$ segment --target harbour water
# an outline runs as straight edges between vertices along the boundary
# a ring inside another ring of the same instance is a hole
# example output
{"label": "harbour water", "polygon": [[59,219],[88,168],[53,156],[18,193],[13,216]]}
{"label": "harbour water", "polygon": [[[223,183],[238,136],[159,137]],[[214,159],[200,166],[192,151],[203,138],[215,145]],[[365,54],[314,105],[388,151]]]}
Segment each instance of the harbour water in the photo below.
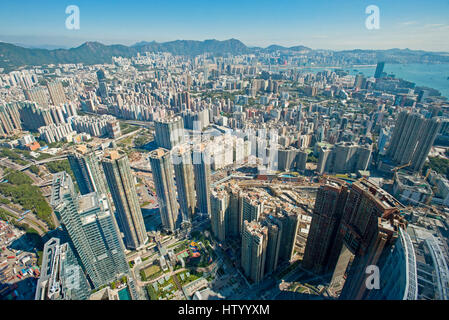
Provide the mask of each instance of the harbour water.
{"label": "harbour water", "polygon": [[[449,98],[449,64],[385,64],[384,71],[388,74],[394,74],[396,78],[400,78],[409,81],[413,82],[418,86],[426,86],[440,91],[443,96]],[[370,67],[366,68],[360,67],[356,67],[349,70],[351,74],[355,75],[359,72],[361,72],[367,76],[373,76],[375,71],[375,67]]]}
{"label": "harbour water", "polygon": [[[445,97],[449,98],[449,64],[390,64],[386,63],[384,69],[387,74],[394,74],[396,78],[400,78],[409,81],[413,82],[418,86],[426,86],[438,90]],[[345,67],[339,68],[349,72],[351,75],[355,75],[360,72],[369,77],[373,77],[375,72],[376,66],[355,66],[353,67]],[[337,69],[334,67],[324,68],[302,68],[303,70],[315,73],[324,70],[332,70]]]}

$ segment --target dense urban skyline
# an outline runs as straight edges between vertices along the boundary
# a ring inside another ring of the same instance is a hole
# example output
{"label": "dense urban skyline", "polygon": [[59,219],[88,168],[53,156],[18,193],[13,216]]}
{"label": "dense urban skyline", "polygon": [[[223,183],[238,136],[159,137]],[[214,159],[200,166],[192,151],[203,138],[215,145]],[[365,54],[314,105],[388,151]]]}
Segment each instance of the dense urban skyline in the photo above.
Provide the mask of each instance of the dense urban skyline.
{"label": "dense urban skyline", "polygon": [[[272,300],[283,300],[290,311],[300,307],[293,300],[449,300],[449,91],[448,2],[423,3],[413,0],[405,6],[396,2],[340,1],[259,1],[215,3],[203,1],[142,2],[126,1],[4,3],[0,15],[0,40],[23,44],[26,48],[0,41],[0,300],[178,300],[163,312],[167,315],[222,316],[266,313],[280,317],[271,307]],[[233,300],[232,304],[212,307],[192,306],[189,300]],[[61,45],[75,46],[84,43],[76,48],[48,50]],[[212,39],[228,40],[170,41],[174,39]],[[364,50],[355,48],[397,48],[388,50]],[[261,301],[249,306],[243,300]],[[153,304],[150,313],[162,305]],[[128,315],[134,309],[122,308]]]}

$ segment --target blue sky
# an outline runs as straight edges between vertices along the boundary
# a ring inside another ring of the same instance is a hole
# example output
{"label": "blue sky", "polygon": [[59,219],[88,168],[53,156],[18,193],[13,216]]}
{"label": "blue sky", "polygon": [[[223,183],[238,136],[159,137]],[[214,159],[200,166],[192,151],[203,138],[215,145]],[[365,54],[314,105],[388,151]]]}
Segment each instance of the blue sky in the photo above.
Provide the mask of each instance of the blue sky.
{"label": "blue sky", "polygon": [[[10,1],[3,0],[0,4],[0,41],[33,45],[44,45],[77,46],[86,41],[99,41],[106,44],[117,43],[129,45],[139,41],[168,41],[180,39],[188,40],[225,39],[236,38],[251,46],[266,46],[272,44],[277,44],[289,46],[302,44],[314,48],[343,50],[356,48],[367,49],[406,48],[439,51],[449,51],[449,0],[411,0],[407,1],[387,0],[311,0],[307,1],[297,0],[249,0],[245,1],[225,0],[164,0],[90,1],[72,0],[34,1],[30,0]],[[66,15],[65,10],[68,5],[77,5],[80,9],[80,30],[66,30],[65,25]],[[380,30],[368,30],[365,26],[366,15],[365,8],[369,5],[377,5],[380,10]]]}

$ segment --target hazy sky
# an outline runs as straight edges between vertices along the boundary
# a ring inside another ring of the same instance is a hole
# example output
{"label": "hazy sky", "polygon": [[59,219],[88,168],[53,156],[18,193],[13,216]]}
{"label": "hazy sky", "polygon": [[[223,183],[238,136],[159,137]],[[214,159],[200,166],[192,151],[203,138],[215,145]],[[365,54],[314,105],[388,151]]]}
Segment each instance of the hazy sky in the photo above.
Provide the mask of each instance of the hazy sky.
{"label": "hazy sky", "polygon": [[[421,49],[435,51],[449,51],[449,0],[410,0],[406,1],[388,0],[311,0],[307,1],[295,0],[278,0],[274,1],[258,0],[237,1],[233,0],[175,0],[146,0],[108,1],[92,0],[88,1],[72,0],[35,1],[31,0],[10,1],[2,0],[0,4],[0,41],[30,45],[42,45],[77,46],[86,41],[99,41],[106,44],[117,43],[129,45],[139,41],[203,40],[208,39],[226,40],[233,37],[240,40],[249,46],[264,46],[275,44],[288,46],[297,45],[305,45],[315,49],[376,49],[399,48]],[[68,5],[77,5],[80,10],[80,30],[69,30],[64,26],[67,15],[64,11]],[[380,30],[368,30],[365,26],[365,21],[368,15],[364,11],[368,5],[377,5],[380,11]]]}

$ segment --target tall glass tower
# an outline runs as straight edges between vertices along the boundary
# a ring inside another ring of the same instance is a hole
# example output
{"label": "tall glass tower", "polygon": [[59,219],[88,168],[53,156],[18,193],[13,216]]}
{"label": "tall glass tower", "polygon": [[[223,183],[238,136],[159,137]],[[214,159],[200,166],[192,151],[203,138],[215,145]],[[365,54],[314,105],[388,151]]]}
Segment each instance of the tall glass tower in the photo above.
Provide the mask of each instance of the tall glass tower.
{"label": "tall glass tower", "polygon": [[84,273],[79,265],[75,254],[68,242],[61,244],[59,238],[52,238],[44,244],[43,255],[41,271],[35,295],[35,300],[86,300],[89,298],[90,288]]}
{"label": "tall glass tower", "polygon": [[51,200],[51,204],[57,217],[58,217],[69,236],[84,268],[95,289],[114,281],[120,276],[129,274],[129,268],[124,253],[124,248],[123,243],[119,235],[118,227],[109,207],[107,199],[104,195],[96,193],[92,193],[82,196],[77,196],[75,192],[73,183],[69,175],[65,172],[60,172],[54,176]]}

